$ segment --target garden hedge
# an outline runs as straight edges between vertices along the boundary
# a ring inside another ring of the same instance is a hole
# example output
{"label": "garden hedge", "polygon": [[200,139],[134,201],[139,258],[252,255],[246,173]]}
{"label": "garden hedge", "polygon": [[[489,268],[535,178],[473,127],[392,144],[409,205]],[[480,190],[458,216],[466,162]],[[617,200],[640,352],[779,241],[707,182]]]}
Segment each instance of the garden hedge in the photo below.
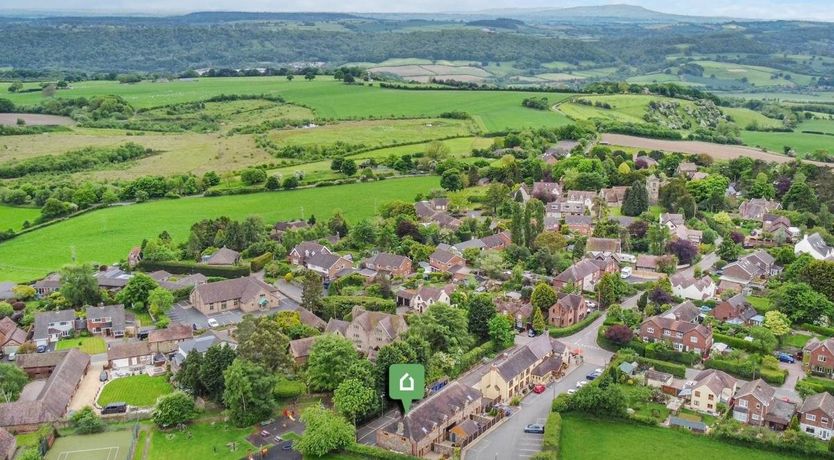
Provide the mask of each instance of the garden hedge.
{"label": "garden hedge", "polygon": [[252,272],[257,272],[264,268],[266,264],[273,260],[273,255],[271,252],[267,252],[250,260],[250,268]]}
{"label": "garden hedge", "polygon": [[834,337],[834,328],[821,326],[806,323],[799,326],[803,329],[822,335],[829,337]]}
{"label": "garden hedge", "polygon": [[543,445],[542,450],[536,458],[542,459],[555,460],[559,458],[561,432],[562,426],[562,420],[561,415],[557,412],[551,412],[548,417],[545,424],[545,431],[543,437]]}
{"label": "garden hedge", "polygon": [[250,275],[250,267],[246,266],[213,266],[191,262],[171,261],[152,261],[142,260],[136,267],[142,271],[151,272],[159,270],[163,270],[173,274],[189,274],[200,273],[208,277],[215,276],[225,278],[236,278]]}
{"label": "garden hedge", "polygon": [[739,364],[730,361],[715,359],[708,359],[703,365],[707,368],[721,370],[742,379],[749,379],[761,378],[767,383],[780,386],[784,384],[787,376],[787,371],[781,370],[773,370],[764,368],[754,369],[747,367],[743,364]]}
{"label": "garden hedge", "polygon": [[638,363],[652,367],[657,371],[671,374],[676,377],[681,378],[685,378],[686,367],[680,364],[669,362],[648,358],[638,356],[636,359]]}
{"label": "garden hedge", "polygon": [[813,394],[827,392],[834,394],[834,380],[819,378],[811,376],[806,376],[806,377],[798,381],[796,385],[796,390],[802,394]]}
{"label": "garden hedge", "polygon": [[454,370],[454,375],[449,377],[455,377],[466,371],[473,365],[484,357],[495,351],[495,346],[492,341],[488,341],[483,344],[470,350],[463,354]]}
{"label": "garden hedge", "polygon": [[740,349],[755,353],[767,353],[768,351],[763,349],[752,342],[739,338],[714,332],[713,335],[714,341],[724,343],[733,348]]}
{"label": "garden hedge", "polygon": [[347,452],[359,455],[363,458],[386,460],[419,460],[418,457],[403,454],[376,447],[359,443],[355,443],[345,449]]}
{"label": "garden hedge", "polygon": [[579,322],[571,326],[560,328],[553,327],[549,329],[551,337],[565,337],[576,333],[582,330],[592,323],[601,315],[601,311],[595,311]]}

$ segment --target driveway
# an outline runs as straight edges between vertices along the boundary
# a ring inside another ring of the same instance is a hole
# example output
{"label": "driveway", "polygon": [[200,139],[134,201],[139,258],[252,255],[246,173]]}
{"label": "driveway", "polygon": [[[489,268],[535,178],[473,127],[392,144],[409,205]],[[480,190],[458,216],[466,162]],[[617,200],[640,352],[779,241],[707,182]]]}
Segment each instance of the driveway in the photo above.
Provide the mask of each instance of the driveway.
{"label": "driveway", "polygon": [[575,387],[576,383],[585,379],[585,375],[589,373],[598,366],[587,362],[574,369],[559,381],[551,384],[546,391],[540,394],[531,393],[524,398],[518,410],[498,425],[480,437],[467,448],[463,458],[467,460],[520,459],[529,458],[542,450],[543,435],[523,433],[523,429],[526,425],[534,423],[544,424],[551,410],[551,402],[557,395]]}
{"label": "driveway", "polygon": [[102,362],[91,362],[87,373],[82,380],[69,405],[69,411],[76,411],[88,406],[95,407],[95,401],[102,383],[99,379],[104,363]]}
{"label": "driveway", "polygon": [[290,283],[283,279],[279,278],[274,284],[277,289],[288,298],[300,304],[302,300],[302,288],[292,283]]}
{"label": "driveway", "polygon": [[793,402],[798,402],[802,400],[795,388],[797,381],[805,376],[805,374],[801,367],[801,363],[797,362],[792,364],[779,362],[780,368],[784,369],[788,371],[788,375],[785,382],[781,387],[777,387],[775,393],[778,398],[786,398]]}

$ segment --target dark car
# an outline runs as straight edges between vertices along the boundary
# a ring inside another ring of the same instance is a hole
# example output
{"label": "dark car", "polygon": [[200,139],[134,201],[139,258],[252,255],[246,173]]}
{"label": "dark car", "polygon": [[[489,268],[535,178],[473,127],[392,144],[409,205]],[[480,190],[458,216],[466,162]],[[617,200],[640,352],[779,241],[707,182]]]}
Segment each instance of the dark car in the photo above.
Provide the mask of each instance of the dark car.
{"label": "dark car", "polygon": [[777,357],[780,362],[787,363],[795,363],[796,359],[792,356],[790,354],[784,353],[779,353]]}
{"label": "dark car", "polygon": [[587,375],[586,374],[586,379],[589,380],[593,380],[600,376],[601,374],[601,372],[595,370]]}
{"label": "dark car", "polygon": [[544,425],[540,424],[529,424],[525,426],[524,431],[526,433],[544,434]]}
{"label": "dark car", "polygon": [[45,353],[47,350],[47,346],[45,345],[38,345],[36,349],[37,353]]}
{"label": "dark car", "polygon": [[123,413],[127,412],[127,404],[123,402],[117,402],[111,403],[106,405],[101,411],[102,415],[110,414]]}
{"label": "dark car", "polygon": [[99,382],[104,382],[108,380],[108,376],[107,371],[105,371],[103,370],[100,374],[99,380],[101,381]]}

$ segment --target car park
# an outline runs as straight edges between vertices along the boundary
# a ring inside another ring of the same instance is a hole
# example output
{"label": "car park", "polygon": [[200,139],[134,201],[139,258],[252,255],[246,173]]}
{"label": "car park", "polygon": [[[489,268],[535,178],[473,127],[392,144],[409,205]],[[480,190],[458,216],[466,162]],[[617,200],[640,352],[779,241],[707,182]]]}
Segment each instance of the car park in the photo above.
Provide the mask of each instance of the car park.
{"label": "car park", "polygon": [[524,431],[526,433],[544,434],[544,425],[540,424],[529,424],[525,426]]}

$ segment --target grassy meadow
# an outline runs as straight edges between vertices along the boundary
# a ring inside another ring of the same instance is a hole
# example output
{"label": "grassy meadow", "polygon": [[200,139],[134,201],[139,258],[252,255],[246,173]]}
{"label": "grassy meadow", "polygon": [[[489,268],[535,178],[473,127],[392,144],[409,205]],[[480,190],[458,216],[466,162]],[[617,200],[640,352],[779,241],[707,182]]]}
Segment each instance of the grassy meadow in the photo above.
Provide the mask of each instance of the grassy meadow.
{"label": "grassy meadow", "polygon": [[0,231],[11,229],[16,231],[21,229],[25,221],[33,222],[40,214],[40,210],[35,208],[21,207],[16,207],[4,205],[0,205]]}
{"label": "grassy meadow", "polygon": [[369,183],[276,192],[206,198],[202,197],[156,201],[126,206],[118,206],[92,212],[20,236],[0,244],[0,279],[20,282],[39,278],[71,261],[110,263],[126,258],[128,251],[145,238],[154,236],[166,229],[178,242],[185,239],[192,224],[200,219],[224,216],[240,219],[250,215],[259,215],[267,222],[315,215],[319,218],[327,218],[340,209],[350,222],[374,215],[376,206],[387,201],[398,199],[412,201],[416,195],[439,187],[439,179],[435,176],[406,178]]}
{"label": "grassy meadow", "polygon": [[827,149],[829,152],[834,151],[834,136],[804,133],[798,132],[766,132],[742,131],[741,135],[742,139],[746,145],[763,148],[769,151],[781,153],[785,145],[792,148],[800,154],[809,153],[813,152],[819,149]]}

